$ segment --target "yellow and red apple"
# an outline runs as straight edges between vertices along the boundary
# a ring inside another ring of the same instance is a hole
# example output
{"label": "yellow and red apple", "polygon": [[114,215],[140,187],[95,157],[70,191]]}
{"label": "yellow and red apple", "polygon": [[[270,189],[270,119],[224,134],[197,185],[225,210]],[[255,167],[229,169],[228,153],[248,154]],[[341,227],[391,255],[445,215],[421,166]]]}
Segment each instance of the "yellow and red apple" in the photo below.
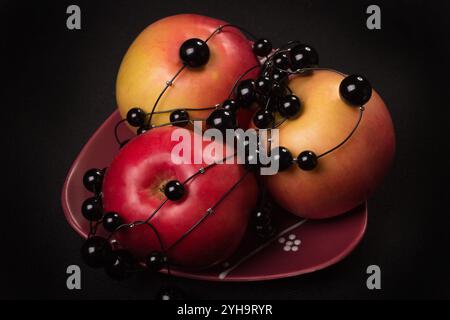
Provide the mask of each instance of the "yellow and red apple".
{"label": "yellow and red apple", "polygon": [[[395,138],[393,126],[387,107],[379,95],[374,90],[371,99],[366,103],[361,123],[354,134],[343,146],[319,159],[317,167],[310,171],[304,171],[294,164],[287,170],[271,176],[265,176],[268,188],[275,201],[294,214],[308,218],[325,218],[337,215],[353,208],[369,197],[380,183],[390,166],[395,150]],[[359,108],[347,104],[340,96],[339,87],[344,76],[332,71],[315,71],[310,75],[296,76],[290,80],[289,87],[302,103],[302,109],[296,118],[287,120],[279,129],[279,144],[289,150],[295,158],[303,151],[310,150],[319,155],[334,147],[344,140],[354,127],[358,118]]]}
{"label": "yellow and red apple", "polygon": [[[193,38],[206,39],[220,26],[224,26],[226,22],[208,17],[192,14],[181,14],[162,19],[150,25],[137,37],[128,50],[121,64],[116,83],[116,95],[118,107],[122,117],[125,118],[127,113],[131,108],[138,107],[149,113],[166,84],[178,71],[183,65],[179,55],[180,46],[187,40]],[[186,67],[161,98],[155,110],[160,111],[178,108],[197,108],[214,106],[223,102],[228,96],[235,82],[244,72],[258,64],[258,59],[253,53],[251,44],[240,31],[232,27],[227,27],[212,37],[207,43],[211,55],[206,65],[198,68]],[[157,113],[152,118],[152,124],[159,125],[169,122],[170,113]],[[211,110],[205,111],[189,111],[190,119],[204,119],[210,114]],[[248,77],[252,76],[256,73],[250,73]]]}

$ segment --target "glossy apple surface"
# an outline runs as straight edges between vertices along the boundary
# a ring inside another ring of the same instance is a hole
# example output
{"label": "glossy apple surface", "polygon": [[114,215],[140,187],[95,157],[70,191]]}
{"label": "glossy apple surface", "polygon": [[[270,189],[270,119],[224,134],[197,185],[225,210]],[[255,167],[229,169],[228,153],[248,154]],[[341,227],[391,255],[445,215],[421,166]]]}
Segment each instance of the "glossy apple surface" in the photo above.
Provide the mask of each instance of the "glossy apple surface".
{"label": "glossy apple surface", "polygon": [[[152,130],[133,139],[120,151],[107,170],[103,185],[103,200],[104,210],[118,212],[126,223],[147,219],[164,200],[165,196],[162,190],[168,181],[175,180],[182,182],[207,164],[174,164],[171,159],[171,152],[178,141],[171,141],[171,135],[176,129],[171,126]],[[222,261],[231,255],[238,246],[246,230],[250,211],[254,208],[257,195],[257,185],[253,175],[249,174],[242,181],[214,210],[213,214],[207,218],[191,233],[177,245],[167,252],[171,265],[195,268],[206,267]],[[168,201],[150,221],[159,234],[165,250],[173,244],[207,212],[245,173],[243,166],[236,164],[218,164],[206,170],[205,174],[200,174],[185,185],[185,196],[177,201]],[[155,232],[146,224],[116,232],[119,243],[141,259],[154,250],[162,251]],[[203,148],[193,148],[192,160],[195,153],[200,154],[211,142],[203,142]],[[216,161],[223,158],[218,155],[206,157]],[[195,134],[188,129],[183,129],[191,138]],[[225,148],[222,144],[213,141],[218,147]]]}
{"label": "glossy apple surface", "polygon": [[[395,150],[395,138],[393,126],[387,107],[379,95],[374,90],[371,98],[366,105],[362,120],[354,135],[342,147],[319,159],[317,167],[311,171],[303,171],[295,164],[288,170],[266,178],[268,187],[275,200],[286,209],[297,215],[308,218],[324,218],[334,216],[351,209],[367,199],[379,184],[389,169]],[[319,155],[340,143],[351,132],[357,121],[359,109],[346,104],[339,96],[339,86],[343,76],[333,71],[315,71],[312,75],[298,76],[290,80],[289,86],[302,102],[302,110],[297,118],[286,121],[279,129],[280,144],[290,150],[295,159],[303,150],[310,150]]]}
{"label": "glossy apple surface", "polygon": [[[121,64],[116,83],[116,95],[118,106],[123,119],[130,108],[139,107],[149,112],[168,81],[173,77],[182,66],[182,62],[179,56],[179,48],[185,40],[192,38],[207,39],[219,26],[227,24],[226,22],[204,16],[192,14],[181,14],[162,19],[150,25],[137,37],[128,50]],[[234,28],[224,28],[222,32],[212,37],[207,43],[210,50],[210,58],[207,64],[199,68],[186,68],[178,77],[162,97],[155,111],[161,111],[185,107],[196,108],[212,106],[223,102],[228,96],[235,82],[245,71],[258,64],[258,60],[252,51],[252,47],[250,43],[241,32]],[[158,125],[169,122],[170,113],[156,114],[152,117],[152,124]],[[212,110],[207,111],[189,111],[191,119],[205,119]],[[247,76],[253,78],[257,70]],[[240,124],[245,126],[243,117]]]}

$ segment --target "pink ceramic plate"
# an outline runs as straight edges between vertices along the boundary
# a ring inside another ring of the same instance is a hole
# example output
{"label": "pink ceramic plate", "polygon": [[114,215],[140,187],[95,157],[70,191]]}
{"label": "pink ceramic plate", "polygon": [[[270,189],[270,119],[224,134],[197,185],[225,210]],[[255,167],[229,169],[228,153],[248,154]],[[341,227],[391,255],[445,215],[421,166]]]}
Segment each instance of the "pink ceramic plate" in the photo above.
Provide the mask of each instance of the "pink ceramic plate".
{"label": "pink ceramic plate", "polygon": [[[367,220],[367,208],[365,203],[357,208],[336,218],[319,221],[304,220],[287,213],[276,214],[275,226],[279,232],[273,239],[262,242],[252,232],[248,232],[238,252],[227,262],[219,266],[199,272],[190,272],[182,270],[171,270],[172,274],[182,277],[206,280],[223,281],[254,281],[274,279],[293,276],[311,272],[327,267],[339,261],[349,254],[360,241],[365,231]],[[82,216],[80,210],[82,202],[91,195],[82,185],[82,177],[87,170],[94,167],[103,168],[108,166],[119,149],[114,137],[114,126],[121,119],[117,110],[106,120],[85,145],[73,164],[66,178],[62,192],[62,204],[66,218],[71,226],[82,236],[86,239],[89,228],[88,223]],[[131,137],[132,133],[123,125],[119,131],[119,136],[124,140]]]}

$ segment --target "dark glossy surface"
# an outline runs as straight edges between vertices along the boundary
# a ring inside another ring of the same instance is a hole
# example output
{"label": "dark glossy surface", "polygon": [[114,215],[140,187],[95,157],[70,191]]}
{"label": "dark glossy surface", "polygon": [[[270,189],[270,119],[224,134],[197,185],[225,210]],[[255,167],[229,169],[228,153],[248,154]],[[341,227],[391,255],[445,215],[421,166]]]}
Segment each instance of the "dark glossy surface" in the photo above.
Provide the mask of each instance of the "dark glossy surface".
{"label": "dark glossy surface", "polygon": [[221,106],[222,108],[223,109],[234,113],[235,112],[236,112],[239,107],[239,105],[236,100],[232,99],[228,99],[224,101]]}
{"label": "dark glossy surface", "polygon": [[138,127],[144,125],[146,117],[146,114],[144,110],[140,108],[132,108],[127,112],[127,116],[126,117],[127,121],[131,126]]}
{"label": "dark glossy surface", "polygon": [[185,190],[183,184],[176,180],[168,181],[164,188],[164,193],[166,197],[170,200],[175,201],[179,200],[184,196]]}
{"label": "dark glossy surface", "polygon": [[103,170],[95,168],[88,170],[83,177],[83,184],[86,189],[92,192],[99,192],[101,189],[104,174]]}
{"label": "dark glossy surface", "polygon": [[278,68],[283,69],[281,70],[286,70],[290,68],[290,61],[289,56],[287,52],[280,52],[276,54],[275,54],[273,58],[274,65]]}
{"label": "dark glossy surface", "polygon": [[194,38],[185,41],[181,46],[179,52],[180,57],[183,62],[190,67],[196,68],[204,65],[208,62],[210,55],[210,51],[208,46],[206,42],[200,39]]}
{"label": "dark glossy surface", "polygon": [[360,75],[354,74],[348,76],[342,80],[339,89],[341,97],[345,101],[349,104],[353,106],[361,106],[367,102],[370,98],[372,94],[372,88],[370,84],[367,79]]}
{"label": "dark glossy surface", "polygon": [[236,120],[235,115],[234,113],[227,110],[222,109],[218,109],[213,111],[207,119],[206,124],[211,128],[215,128],[223,132],[227,129],[231,129],[236,127]]}
{"label": "dark glossy surface", "polygon": [[258,93],[265,94],[269,93],[272,87],[273,83],[269,76],[260,76],[255,82],[255,89]]}
{"label": "dark glossy surface", "polygon": [[85,241],[81,248],[81,256],[84,262],[89,266],[93,268],[97,268],[104,267],[110,265],[113,261],[112,249],[108,241],[104,238],[97,236],[95,236],[90,238]]}
{"label": "dark glossy surface", "polygon": [[258,39],[253,45],[253,51],[256,55],[260,57],[264,57],[270,54],[272,50],[272,45],[269,40],[265,39]]}
{"label": "dark glossy surface", "polygon": [[165,257],[161,252],[157,251],[152,251],[145,259],[145,263],[147,267],[150,271],[156,271],[154,272],[161,270],[165,265],[165,261],[166,263]]}
{"label": "dark glossy surface", "polygon": [[295,116],[299,113],[301,106],[301,105],[300,101],[298,97],[294,95],[288,95],[280,99],[278,106],[278,110],[281,116],[285,118],[290,118]]}
{"label": "dark glossy surface", "polygon": [[107,275],[111,278],[115,280],[123,280],[129,278],[133,273],[133,269],[135,266],[135,262],[133,257],[128,251],[124,250],[117,250],[112,253],[113,258],[112,259],[112,264],[105,267],[105,271]]}
{"label": "dark glossy surface", "polygon": [[98,197],[92,197],[87,199],[82,203],[81,210],[83,217],[90,221],[99,221],[102,217],[103,213],[102,210],[102,206],[101,199]]}
{"label": "dark glossy surface", "polygon": [[271,103],[273,107],[274,110],[277,109],[277,106],[279,98],[285,94],[286,90],[286,86],[277,82],[275,82],[272,86],[271,94],[272,96]]}
{"label": "dark glossy surface", "polygon": [[142,125],[144,126],[139,127],[136,132],[137,132],[137,136],[138,135],[142,134],[150,130],[150,127],[146,125]]}
{"label": "dark glossy surface", "polygon": [[161,300],[165,301],[176,300],[182,300],[186,299],[186,295],[185,294],[182,290],[177,287],[173,286],[163,286],[158,292],[155,298],[155,300]]}
{"label": "dark glossy surface", "polygon": [[251,103],[255,101],[256,97],[255,85],[255,81],[251,79],[247,79],[242,81],[241,81],[237,87],[236,96],[236,98],[240,104],[244,107],[248,107]]}
{"label": "dark glossy surface", "polygon": [[281,84],[287,81],[288,79],[288,73],[284,71],[276,69],[271,72],[271,78],[273,81]]}
{"label": "dark glossy surface", "polygon": [[264,129],[262,128],[267,128],[272,124],[274,120],[274,116],[273,115],[270,111],[266,110],[259,110],[254,116],[253,118],[253,122],[257,128]]}
{"label": "dark glossy surface", "polygon": [[298,165],[301,169],[306,171],[313,170],[317,165],[318,161],[317,157],[315,153],[311,151],[303,151],[298,155],[297,160]]}
{"label": "dark glossy surface", "polygon": [[293,162],[293,157],[291,153],[287,148],[280,146],[280,147],[273,148],[271,153],[272,157],[272,161],[274,161],[278,163],[278,170],[279,172],[287,170],[292,164]]}
{"label": "dark glossy surface", "polygon": [[119,214],[115,212],[108,212],[104,214],[103,219],[102,226],[103,224],[104,229],[110,232],[112,232],[118,228],[122,223],[122,220]]}
{"label": "dark glossy surface", "polygon": [[189,115],[187,111],[185,110],[179,109],[181,110],[175,110],[171,112],[170,117],[170,121],[174,126],[185,127],[189,122]]}
{"label": "dark glossy surface", "polygon": [[293,47],[290,51],[290,59],[291,65],[293,70],[296,70],[310,67],[315,66],[319,64],[319,57],[317,51],[312,47],[308,45],[304,44],[300,44]]}
{"label": "dark glossy surface", "polygon": [[262,226],[267,225],[271,223],[271,215],[269,211],[267,209],[263,208],[259,208],[253,213],[252,220],[254,221],[252,221],[255,226]]}

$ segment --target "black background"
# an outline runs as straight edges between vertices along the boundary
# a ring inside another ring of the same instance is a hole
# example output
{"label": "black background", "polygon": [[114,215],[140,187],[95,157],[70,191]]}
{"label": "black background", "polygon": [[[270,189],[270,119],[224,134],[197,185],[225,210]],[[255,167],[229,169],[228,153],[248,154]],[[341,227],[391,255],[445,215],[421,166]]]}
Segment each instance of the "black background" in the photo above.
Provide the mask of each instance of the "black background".
{"label": "black background", "polygon": [[[301,40],[314,46],[320,54],[322,65],[350,73],[358,72],[367,76],[390,108],[397,132],[397,154],[392,170],[369,203],[369,223],[367,233],[359,247],[345,260],[325,270],[304,276],[267,282],[245,283],[221,283],[174,279],[191,297],[210,299],[244,298],[261,299],[450,298],[449,211],[447,207],[449,170],[448,165],[449,85],[447,77],[449,66],[450,7],[446,1],[376,1],[382,11],[382,30],[367,30],[365,10],[371,1],[224,1],[65,1],[1,2],[1,26],[2,94],[0,98],[2,118],[2,158],[7,161],[2,166],[3,196],[1,214],[0,298],[90,298],[151,299],[166,277],[159,275],[142,275],[122,283],[111,281],[102,272],[82,267],[82,290],[66,290],[66,267],[71,264],[83,265],[79,257],[81,240],[65,221],[60,203],[60,194],[65,175],[77,154],[93,132],[115,109],[114,84],[121,59],[134,38],[149,24],[168,15],[189,12],[213,16],[245,27],[279,45],[291,40]],[[82,13],[82,30],[70,31],[66,29],[66,8],[71,3],[80,5]],[[366,266],[377,263],[382,269],[382,290],[369,291],[366,287]]]}

